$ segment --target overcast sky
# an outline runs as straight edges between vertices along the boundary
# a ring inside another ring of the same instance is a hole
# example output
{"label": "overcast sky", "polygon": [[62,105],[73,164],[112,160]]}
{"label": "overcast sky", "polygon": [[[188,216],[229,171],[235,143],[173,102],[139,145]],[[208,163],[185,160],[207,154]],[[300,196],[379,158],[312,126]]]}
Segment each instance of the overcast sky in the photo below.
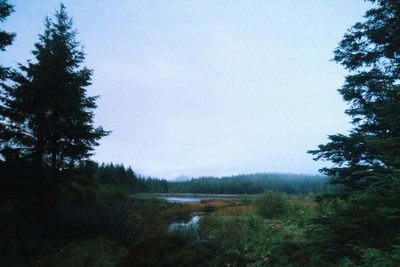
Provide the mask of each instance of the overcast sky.
{"label": "overcast sky", "polygon": [[[78,32],[78,38],[87,54],[85,65],[94,69],[93,85],[88,88],[89,95],[101,95],[96,112],[96,123],[113,132],[102,140],[93,159],[102,162],[124,163],[143,175],[171,178],[181,175],[195,176],[263,172],[284,172],[313,174],[329,163],[316,162],[305,152],[327,141],[326,135],[347,131],[350,127],[349,120],[344,114],[345,105],[337,91],[343,82],[345,73],[342,67],[331,61],[334,49],[347,29],[362,18],[369,4],[361,0],[265,0],[261,1],[201,0],[194,1],[70,0],[64,2]],[[32,58],[33,45],[44,30],[44,16],[53,16],[61,1],[49,0],[11,0],[16,12],[1,26],[17,33],[14,44],[0,55],[1,64],[14,66]]]}

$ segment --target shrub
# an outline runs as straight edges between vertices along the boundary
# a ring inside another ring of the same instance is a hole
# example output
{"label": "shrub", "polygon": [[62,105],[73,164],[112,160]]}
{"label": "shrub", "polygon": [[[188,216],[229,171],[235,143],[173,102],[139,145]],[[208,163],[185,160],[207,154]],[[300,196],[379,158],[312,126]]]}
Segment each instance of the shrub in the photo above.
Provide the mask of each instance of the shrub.
{"label": "shrub", "polygon": [[[103,237],[99,237],[99,238],[86,241],[79,245],[75,244],[70,244],[62,249],[55,255],[54,255],[51,260],[50,266],[65,267],[74,266],[76,267],[85,266],[102,267],[117,266],[120,258],[126,255],[126,249],[120,246],[115,242],[109,240]],[[39,262],[39,265],[44,264],[44,262]]]}
{"label": "shrub", "polygon": [[149,266],[174,266],[178,267],[189,266],[214,266],[211,263],[214,257],[214,252],[215,248],[208,243],[202,242],[192,242],[184,237],[176,234],[170,234],[163,236],[160,235],[156,236],[150,236],[133,244],[130,248],[128,253],[124,258],[121,263],[122,266],[146,267]]}
{"label": "shrub", "polygon": [[254,203],[256,211],[259,215],[267,219],[270,219],[283,216],[289,211],[290,207],[290,203],[286,194],[275,192],[267,192],[260,195],[255,199]]}
{"label": "shrub", "polygon": [[216,209],[214,206],[210,205],[205,205],[202,209],[203,212],[214,212]]}

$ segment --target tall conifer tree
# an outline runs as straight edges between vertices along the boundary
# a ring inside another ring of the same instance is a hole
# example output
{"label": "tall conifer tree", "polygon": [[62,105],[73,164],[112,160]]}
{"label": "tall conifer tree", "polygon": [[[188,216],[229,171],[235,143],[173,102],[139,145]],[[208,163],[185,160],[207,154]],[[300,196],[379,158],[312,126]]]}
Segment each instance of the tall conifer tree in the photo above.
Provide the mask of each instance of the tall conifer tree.
{"label": "tall conifer tree", "polygon": [[[5,96],[3,91],[3,87],[5,86],[4,82],[9,74],[9,70],[7,67],[0,65],[0,140],[6,137],[5,134],[6,125],[5,118],[1,116],[3,108],[2,102],[3,102]],[[5,51],[6,47],[10,45],[15,37],[15,33],[10,33],[0,28],[0,51]],[[4,22],[7,17],[13,12],[13,7],[9,4],[7,0],[0,0],[0,22]],[[4,145],[0,142],[0,149],[2,149]]]}
{"label": "tall conifer tree", "polygon": [[3,141],[7,141],[11,148],[18,151],[21,157],[27,160],[36,162],[37,164],[50,166],[54,171],[74,165],[79,161],[88,158],[91,154],[99,139],[107,134],[101,127],[95,128],[93,122],[96,97],[88,96],[86,87],[90,85],[92,71],[85,67],[80,67],[86,57],[80,45],[76,40],[76,32],[72,27],[72,21],[68,16],[65,8],[62,4],[53,21],[47,17],[44,33],[39,36],[39,42],[35,44],[35,49],[33,53],[35,60],[25,65],[20,65],[20,71],[13,74],[14,85],[6,87],[6,96],[2,113],[7,121],[6,135]]}
{"label": "tall conifer tree", "polygon": [[365,14],[365,21],[357,23],[347,31],[335,52],[334,60],[344,66],[349,72],[342,87],[339,91],[348,105],[346,112],[352,119],[353,128],[348,135],[340,134],[329,136],[330,142],[319,146],[318,150],[310,151],[316,158],[330,161],[334,163],[333,167],[322,169],[322,172],[330,176],[332,183],[344,186],[344,191],[337,199],[323,201],[326,208],[316,222],[315,229],[317,247],[334,260],[344,256],[359,260],[361,252],[369,248],[389,249],[393,246],[399,245],[400,211],[400,144],[400,0],[371,0],[375,6]]}
{"label": "tall conifer tree", "polygon": [[400,170],[400,38],[400,1],[384,0],[375,1],[379,6],[368,11],[365,16],[366,21],[354,25],[345,35],[335,52],[334,60],[344,66],[350,73],[346,78],[345,83],[339,91],[345,101],[350,103],[346,113],[352,117],[353,129],[349,135],[338,134],[329,137],[331,143],[320,145],[318,150],[311,151],[317,158],[332,161],[336,166],[332,168],[326,168],[321,171],[333,177],[332,182],[343,184],[351,190],[361,189],[368,185],[366,172],[376,172],[383,173]]}
{"label": "tall conifer tree", "polygon": [[[0,51],[4,51],[8,45],[9,46],[11,44],[15,36],[15,34],[14,33],[10,33],[1,29],[0,30]],[[0,22],[4,22],[7,17],[14,11],[12,5],[9,4],[7,0],[0,0]],[[0,65],[0,80],[3,80],[5,77],[7,69],[3,66]]]}

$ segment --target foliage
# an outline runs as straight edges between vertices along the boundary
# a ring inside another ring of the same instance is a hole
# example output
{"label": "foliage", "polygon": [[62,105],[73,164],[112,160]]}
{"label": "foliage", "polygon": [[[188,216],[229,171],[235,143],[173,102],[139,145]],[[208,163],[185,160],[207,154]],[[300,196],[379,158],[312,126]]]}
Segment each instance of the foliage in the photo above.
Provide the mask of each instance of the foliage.
{"label": "foliage", "polygon": [[400,261],[400,247],[398,246],[394,246],[391,250],[387,252],[379,249],[374,249],[370,248],[368,249],[362,250],[361,254],[362,256],[362,266],[368,267],[389,266],[398,266],[398,265]]}
{"label": "foliage", "polygon": [[314,244],[317,253],[325,256],[332,261],[345,255],[350,258],[357,259],[360,255],[360,249],[376,248],[385,249],[389,249],[394,245],[398,244],[398,220],[400,217],[400,209],[398,206],[400,199],[400,181],[398,176],[386,176],[384,177],[377,177],[377,180],[364,190],[356,193],[352,193],[346,200],[336,198],[322,201],[319,216],[314,220],[314,224],[310,231],[310,237]]}
{"label": "foliage", "polygon": [[310,205],[310,201],[306,199],[296,198],[286,199],[291,210],[291,213],[280,214],[267,220],[255,213],[230,214],[217,212],[202,218],[200,222],[202,237],[207,241],[218,246],[216,261],[216,266],[314,266],[311,259],[309,251],[307,251],[307,241],[304,233],[310,219],[314,214],[314,206]]}
{"label": "foliage", "polygon": [[[8,0],[1,0],[0,3],[0,22],[2,22],[14,11],[12,5],[8,3]],[[1,30],[0,33],[0,50],[3,51],[5,50],[6,46],[10,45],[12,43],[13,39],[15,36],[15,34],[6,32],[7,31]]]}
{"label": "foliage", "polygon": [[106,164],[102,164],[96,167],[97,175],[101,182],[104,184],[122,185],[128,187],[131,193],[168,193],[168,182],[164,179],[159,179],[147,177],[143,177],[135,173],[130,167],[126,168],[123,164],[112,164],[114,163]]}
{"label": "foliage", "polygon": [[314,221],[310,236],[316,254],[325,262],[339,261],[342,265],[353,263],[368,266],[386,265],[386,253],[394,246],[399,245],[398,235],[400,210],[398,206],[400,187],[399,179],[400,175],[400,110],[399,106],[400,100],[400,38],[400,5],[399,1],[377,0],[373,8],[366,12],[365,21],[357,23],[346,33],[335,52],[334,60],[344,66],[349,72],[342,87],[339,91],[345,101],[349,104],[346,112],[352,119],[353,128],[348,135],[340,134],[329,136],[330,142],[319,146],[318,150],[310,151],[318,159],[328,160],[334,163],[334,167],[322,169],[322,172],[332,177],[330,183],[344,185],[342,194],[322,200],[320,214]]}
{"label": "foliage", "polygon": [[256,211],[259,215],[267,219],[270,219],[282,216],[288,213],[290,209],[290,205],[288,199],[286,195],[275,192],[267,192],[260,195],[255,199],[255,203]]}
{"label": "foliage", "polygon": [[349,72],[343,86],[339,91],[350,107],[345,111],[352,118],[353,128],[348,136],[342,134],[330,136],[331,142],[325,145],[320,145],[318,150],[310,151],[320,159],[331,160],[337,166],[323,169],[325,173],[333,177],[332,182],[346,185],[349,190],[364,189],[369,183],[363,178],[370,173],[385,173],[390,170],[400,169],[400,157],[397,153],[400,149],[400,124],[399,117],[400,111],[398,104],[400,100],[399,80],[400,68],[400,60],[398,56],[400,50],[399,33],[400,35],[399,19],[400,13],[398,1],[379,0],[376,7],[369,10],[365,16],[366,20],[355,24],[345,35],[335,52],[335,61],[342,64]]}
{"label": "foliage", "polygon": [[257,174],[239,175],[235,176],[218,178],[212,177],[202,177],[188,181],[178,182],[169,182],[169,192],[174,193],[198,193],[221,194],[258,194],[267,190],[274,191],[285,192],[289,194],[310,194],[330,190],[329,186],[326,184],[328,178],[321,176],[286,174],[262,173]]}
{"label": "foliage", "polygon": [[122,261],[122,266],[133,266],[137,267],[156,266],[213,266],[212,262],[214,257],[214,248],[207,243],[193,243],[181,236],[172,234],[169,234],[165,236],[151,236],[132,245],[126,257]]}
{"label": "foliage", "polygon": [[63,200],[61,200],[56,219],[64,224],[58,224],[58,232],[62,234],[62,238],[80,237],[84,236],[91,237],[102,235],[112,240],[116,240],[121,243],[128,244],[133,240],[149,234],[162,233],[173,218],[170,212],[170,208],[165,201],[158,199],[139,199],[128,196],[129,188],[119,185],[103,185],[99,183],[96,176],[92,177],[83,177],[77,176],[71,183],[64,192]]}
{"label": "foliage", "polygon": [[126,254],[126,250],[115,242],[114,242],[103,237],[99,237],[92,240],[85,241],[80,245],[71,244],[60,250],[61,251],[50,259],[50,266],[59,267],[68,267],[72,266],[79,267],[89,266],[96,267],[104,267],[115,266],[121,257],[122,257]]}
{"label": "foliage", "polygon": [[39,42],[35,44],[35,50],[32,52],[35,58],[34,62],[29,62],[26,66],[20,65],[20,72],[14,71],[12,76],[13,84],[4,87],[5,93],[3,97],[0,113],[5,123],[1,140],[4,145],[2,152],[5,157],[9,156],[12,151],[13,156],[36,162],[39,166],[43,164],[51,166],[53,170],[58,170],[73,166],[79,161],[90,156],[99,139],[108,134],[101,127],[95,128],[93,122],[96,97],[88,96],[86,88],[90,83],[92,71],[81,65],[86,57],[76,39],[76,31],[72,29],[72,20],[68,17],[65,7],[61,5],[60,10],[56,13],[54,22],[47,17],[45,25],[45,32],[39,36]]}
{"label": "foliage", "polygon": [[400,246],[395,246],[389,251],[384,251],[379,249],[371,248],[360,250],[361,257],[361,261],[359,264],[355,263],[351,259],[347,258],[341,260],[338,265],[341,267],[379,267],[383,266],[388,267],[396,267],[400,261]]}
{"label": "foliage", "polygon": [[[1,116],[1,112],[2,108],[1,105],[4,100],[4,93],[5,93],[3,89],[5,85],[4,81],[9,77],[9,70],[7,67],[0,65],[0,140],[4,138],[6,126],[3,120],[5,119]],[[6,47],[12,44],[13,40],[15,37],[15,33],[11,33],[7,32],[0,28],[0,51],[5,51]],[[0,0],[0,23],[6,20],[7,17],[14,11],[13,6],[9,4],[7,0]],[[0,148],[1,150],[4,144],[0,143]]]}
{"label": "foliage", "polygon": [[[16,34],[7,32],[2,29],[0,29],[0,51],[5,51],[6,47],[12,44],[14,37],[15,39],[15,35]],[[13,11],[13,6],[9,4],[7,0],[0,0],[0,22],[3,22],[14,10]],[[0,65],[0,82],[7,77],[7,75],[8,69],[3,66]]]}
{"label": "foliage", "polygon": [[[0,162],[1,183],[0,196],[0,228],[2,263],[8,266],[116,266],[273,266],[397,266],[400,261],[400,153],[400,19],[400,2],[393,0],[372,0],[376,5],[366,13],[365,21],[355,24],[345,35],[335,52],[334,60],[344,66],[349,72],[340,93],[349,105],[346,112],[352,119],[353,128],[349,134],[329,135],[329,142],[310,152],[318,159],[331,161],[335,165],[321,170],[336,187],[326,186],[326,176],[316,176],[281,174],[256,174],[217,178],[207,177],[181,182],[142,177],[120,164],[100,164],[87,161],[99,139],[107,134],[101,127],[94,127],[93,122],[96,97],[86,96],[92,71],[81,66],[85,58],[64,6],[56,14],[55,22],[46,18],[45,32],[40,36],[33,52],[34,60],[12,72],[0,65],[0,77],[2,89],[0,112],[0,128],[1,150],[4,160]],[[186,230],[171,230],[170,223],[189,216],[196,206],[170,204],[156,197],[144,198],[132,193],[149,192],[172,192],[258,194],[267,190],[273,190],[257,197],[254,202],[236,206],[209,201],[197,205],[210,214],[202,216],[200,225]],[[6,0],[0,0],[0,23],[12,12],[12,7]],[[11,43],[15,35],[0,30],[0,51]],[[305,196],[324,191],[331,193],[319,197],[316,205]],[[53,189],[56,194],[48,196]]]}
{"label": "foliage", "polygon": [[96,166],[99,179],[103,184],[116,184],[128,186],[132,193],[189,193],[244,194],[255,194],[263,192],[267,189],[286,192],[292,194],[310,194],[322,191],[330,190],[326,183],[326,178],[321,176],[314,176],[287,174],[259,174],[232,176],[233,177],[211,178],[203,177],[189,181],[179,182],[167,182],[167,180],[148,177],[143,177],[135,173],[130,167],[126,168],[123,164],[103,164]]}

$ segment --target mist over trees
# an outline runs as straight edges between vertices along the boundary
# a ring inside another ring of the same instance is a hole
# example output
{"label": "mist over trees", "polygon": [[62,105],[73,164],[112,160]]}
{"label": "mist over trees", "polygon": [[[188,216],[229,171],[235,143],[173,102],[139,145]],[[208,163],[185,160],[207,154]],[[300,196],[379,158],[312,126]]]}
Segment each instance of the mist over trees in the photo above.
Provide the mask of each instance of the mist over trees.
{"label": "mist over trees", "polygon": [[328,178],[324,176],[312,175],[286,174],[270,173],[248,174],[237,175],[226,177],[205,177],[193,178],[187,181],[170,181],[158,178],[144,177],[134,172],[130,167],[126,167],[122,164],[99,164],[92,162],[89,165],[100,182],[104,184],[126,186],[131,193],[188,193],[211,194],[259,194],[268,191],[273,191],[296,195],[303,195],[314,194],[336,190],[341,190],[340,187],[336,188],[327,184]]}
{"label": "mist over trees", "polygon": [[219,194],[258,194],[267,191],[271,191],[284,192],[290,194],[302,194],[304,195],[332,190],[327,184],[327,178],[322,176],[290,174],[262,173],[257,174],[245,174],[219,178],[213,177],[202,177],[188,181],[176,182],[170,183],[168,188],[170,193],[196,193]]}
{"label": "mist over trees", "polygon": [[[0,265],[9,266],[269,266],[333,266],[344,267],[399,266],[400,259],[400,0],[371,0],[374,7],[367,11],[363,21],[357,23],[347,31],[334,53],[334,61],[344,66],[348,73],[339,92],[348,105],[346,112],[351,118],[353,127],[349,133],[330,135],[329,142],[309,151],[318,160],[332,161],[333,166],[321,169],[324,176],[268,173],[246,174],[218,178],[204,177],[178,182],[140,176],[130,167],[115,163],[100,164],[90,160],[94,149],[109,132],[94,125],[94,112],[96,108],[96,96],[89,96],[88,89],[93,71],[83,66],[85,56],[65,7],[62,3],[54,18],[45,18],[45,29],[34,46],[33,59],[15,69],[0,64]],[[151,193],[261,194],[252,199],[237,200],[209,199],[196,203],[184,204],[168,203]],[[170,224],[189,220],[193,215],[202,216],[195,228],[171,230]],[[0,28],[0,49],[3,53],[17,35]],[[0,0],[0,23],[13,13],[13,6],[6,0]]]}

